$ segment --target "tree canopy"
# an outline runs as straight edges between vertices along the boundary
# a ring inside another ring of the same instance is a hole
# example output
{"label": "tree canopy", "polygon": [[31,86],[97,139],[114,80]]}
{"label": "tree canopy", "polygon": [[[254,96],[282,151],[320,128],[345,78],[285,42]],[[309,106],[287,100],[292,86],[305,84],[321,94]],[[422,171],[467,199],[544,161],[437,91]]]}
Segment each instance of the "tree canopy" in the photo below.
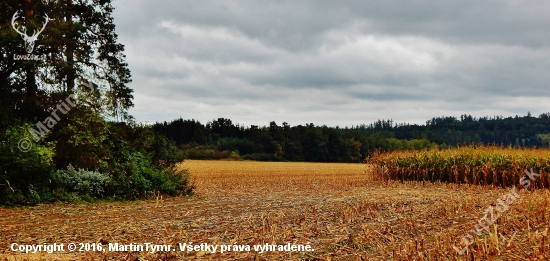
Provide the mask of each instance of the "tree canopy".
{"label": "tree canopy", "polygon": [[[58,98],[65,98],[75,91],[75,86],[92,83],[96,90],[93,108],[104,116],[123,118],[128,117],[127,111],[132,105],[132,91],[127,85],[131,80],[131,75],[123,53],[124,45],[118,43],[112,16],[113,7],[111,1],[99,0],[84,1],[78,0],[53,1],[19,0],[1,1],[0,26],[0,49],[2,53],[0,60],[0,80],[2,95],[2,105],[10,115],[33,121],[42,119],[46,111],[58,102]],[[42,59],[17,59],[28,53],[26,46],[28,42],[23,39],[39,31],[43,27],[43,31],[34,38],[32,55]]]}
{"label": "tree canopy", "polygon": [[291,126],[285,122],[280,125],[273,121],[267,126],[244,126],[234,123],[229,119],[221,118],[210,121],[205,124],[192,120],[177,119],[170,122],[156,123],[153,128],[175,142],[186,154],[188,158],[217,158],[240,156],[248,159],[335,162],[360,162],[377,150],[387,151],[398,150],[415,150],[431,148],[443,148],[471,144],[491,144],[521,148],[526,147],[550,147],[550,114],[545,113],[535,117],[530,115],[505,118],[501,116],[475,118],[470,115],[462,115],[458,118],[454,117],[434,117],[423,125],[397,123],[392,120],[379,120],[372,123],[342,128],[338,127],[316,126],[311,123],[303,125]]}

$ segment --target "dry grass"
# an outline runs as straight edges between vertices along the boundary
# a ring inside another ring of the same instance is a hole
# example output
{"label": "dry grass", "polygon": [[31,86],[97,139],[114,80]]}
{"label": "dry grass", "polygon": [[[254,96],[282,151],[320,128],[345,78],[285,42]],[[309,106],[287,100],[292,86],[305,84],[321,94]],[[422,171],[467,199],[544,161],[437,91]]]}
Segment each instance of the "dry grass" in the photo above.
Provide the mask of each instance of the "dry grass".
{"label": "dry grass", "polygon": [[452,249],[450,242],[456,242],[477,223],[485,209],[509,190],[501,188],[438,183],[379,181],[364,164],[283,163],[238,162],[224,161],[186,161],[182,166],[189,168],[195,179],[197,196],[159,199],[126,203],[106,203],[79,205],[58,204],[21,209],[0,209],[0,260],[39,260],[39,255],[15,255],[9,251],[9,243],[41,243],[96,242],[143,243],[147,242],[173,244],[184,242],[219,244],[246,244],[250,245],[266,243],[285,244],[310,244],[316,251],[307,253],[288,253],[272,252],[259,254],[254,252],[200,253],[172,252],[152,255],[145,253],[62,253],[42,255],[43,260],[59,259],[106,260],[218,260],[473,260],[530,260],[550,258],[547,236],[550,207],[550,194],[548,190],[520,192],[521,197],[498,220],[495,227],[476,239],[477,243],[470,247],[468,254],[460,256]]}

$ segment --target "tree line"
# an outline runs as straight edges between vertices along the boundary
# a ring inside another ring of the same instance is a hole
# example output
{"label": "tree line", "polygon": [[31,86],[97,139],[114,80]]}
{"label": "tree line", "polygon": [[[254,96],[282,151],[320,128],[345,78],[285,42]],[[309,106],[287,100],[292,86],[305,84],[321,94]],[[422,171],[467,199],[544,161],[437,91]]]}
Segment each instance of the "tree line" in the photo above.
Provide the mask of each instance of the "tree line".
{"label": "tree line", "polygon": [[458,118],[454,117],[434,117],[424,125],[397,123],[392,120],[379,120],[373,123],[341,128],[337,127],[317,126],[312,123],[303,125],[291,126],[285,121],[280,125],[273,121],[266,126],[245,126],[233,123],[230,119],[220,118],[203,124],[193,119],[185,120],[181,118],[168,122],[156,123],[151,126],[156,132],[165,136],[178,147],[183,157],[193,159],[219,159],[224,158],[283,161],[342,162],[361,162],[374,151],[413,150],[454,147],[471,144],[491,144],[518,147],[548,147],[550,140],[550,112],[533,118],[529,112],[527,116],[505,117],[500,116],[475,118],[470,115],[462,115]]}

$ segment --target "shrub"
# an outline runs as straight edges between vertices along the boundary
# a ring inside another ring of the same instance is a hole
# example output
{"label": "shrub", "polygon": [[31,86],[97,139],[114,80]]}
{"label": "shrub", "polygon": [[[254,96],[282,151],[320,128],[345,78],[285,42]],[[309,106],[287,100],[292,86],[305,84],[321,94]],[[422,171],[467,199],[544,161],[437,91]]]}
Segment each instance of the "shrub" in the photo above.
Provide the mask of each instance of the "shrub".
{"label": "shrub", "polygon": [[203,147],[205,146],[200,146],[195,148],[191,148],[184,150],[184,154],[186,158],[191,159],[207,160],[208,159],[218,159],[216,154],[216,150],[214,149],[208,149]]}
{"label": "shrub", "polygon": [[108,175],[100,173],[96,171],[90,171],[81,169],[77,170],[71,165],[69,165],[66,170],[58,170],[51,176],[56,188],[69,193],[75,193],[79,196],[88,197],[102,197],[106,186],[109,183],[110,179]]}
{"label": "shrub", "polygon": [[246,160],[263,161],[284,161],[284,159],[273,154],[263,153],[256,153],[252,154],[248,154],[241,157]]}
{"label": "shrub", "polygon": [[162,193],[167,195],[174,196],[181,194],[191,194],[194,187],[190,182],[190,173],[185,169],[178,169],[175,167],[170,167],[172,168],[167,168],[161,171],[154,171],[150,170],[143,173],[145,178],[151,181],[154,188]]}
{"label": "shrub", "polygon": [[215,147],[205,146],[198,146],[194,147],[187,147],[183,148],[183,153],[185,158],[189,159],[206,160],[211,160],[228,159],[226,158],[234,159],[238,159],[238,153],[235,153],[235,151],[226,150],[222,151],[217,150]]}
{"label": "shrub", "polygon": [[132,149],[130,146],[120,150],[124,156],[120,157],[109,166],[108,172],[111,177],[111,181],[107,187],[107,194],[120,198],[132,199],[145,197],[150,192],[154,192],[158,191],[164,194],[170,195],[187,194],[191,193],[193,188],[189,182],[189,173],[185,170],[178,171],[175,164],[162,169],[154,168],[149,159],[141,153]]}
{"label": "shrub", "polygon": [[[49,183],[50,177],[54,169],[53,157],[55,144],[44,142],[35,142],[34,137],[30,134],[29,129],[36,126],[28,124],[23,125],[7,127],[4,132],[0,132],[0,185],[0,204],[7,205],[35,204],[51,200],[51,195],[49,192]],[[22,139],[33,142],[32,147],[26,152],[21,151],[19,147]]]}
{"label": "shrub", "polygon": [[[73,125],[64,126],[65,132],[61,131],[57,135],[50,135],[48,139],[54,137],[55,142],[35,142],[29,152],[22,152],[17,145],[22,138],[35,141],[28,129],[35,127],[30,124],[6,128],[0,134],[0,205],[24,205],[48,202],[54,199],[69,201],[77,199],[91,200],[95,198],[109,197],[116,199],[138,199],[157,191],[168,195],[191,194],[193,187],[189,182],[189,173],[185,170],[177,170],[176,163],[183,161],[175,146],[164,137],[143,126],[129,126],[123,123],[112,124],[109,132],[106,124],[99,118],[95,129],[82,135]],[[54,155],[55,148],[62,154],[55,158],[58,167],[67,169],[55,171]],[[102,134],[101,138],[93,138],[96,132]]]}

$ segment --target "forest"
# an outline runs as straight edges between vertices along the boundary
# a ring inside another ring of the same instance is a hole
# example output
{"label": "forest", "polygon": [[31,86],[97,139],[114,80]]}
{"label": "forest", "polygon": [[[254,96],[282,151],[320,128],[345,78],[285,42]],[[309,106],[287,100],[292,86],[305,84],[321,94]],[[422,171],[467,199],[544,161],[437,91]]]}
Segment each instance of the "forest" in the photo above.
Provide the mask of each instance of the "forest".
{"label": "forest", "polygon": [[203,124],[195,120],[176,119],[170,122],[155,123],[151,126],[156,132],[166,137],[176,145],[184,158],[195,159],[220,159],[224,158],[278,161],[345,162],[361,162],[375,151],[416,150],[431,148],[445,148],[476,144],[493,145],[518,148],[533,147],[548,147],[550,140],[550,113],[544,113],[535,118],[528,112],[526,116],[504,117],[500,116],[476,118],[465,114],[458,117],[434,117],[423,125],[397,123],[392,120],[379,120],[373,123],[347,127],[337,127],[317,126],[312,123],[303,125],[291,126],[284,121],[281,126],[272,120],[268,126],[245,126],[233,123],[230,119],[220,118]]}

